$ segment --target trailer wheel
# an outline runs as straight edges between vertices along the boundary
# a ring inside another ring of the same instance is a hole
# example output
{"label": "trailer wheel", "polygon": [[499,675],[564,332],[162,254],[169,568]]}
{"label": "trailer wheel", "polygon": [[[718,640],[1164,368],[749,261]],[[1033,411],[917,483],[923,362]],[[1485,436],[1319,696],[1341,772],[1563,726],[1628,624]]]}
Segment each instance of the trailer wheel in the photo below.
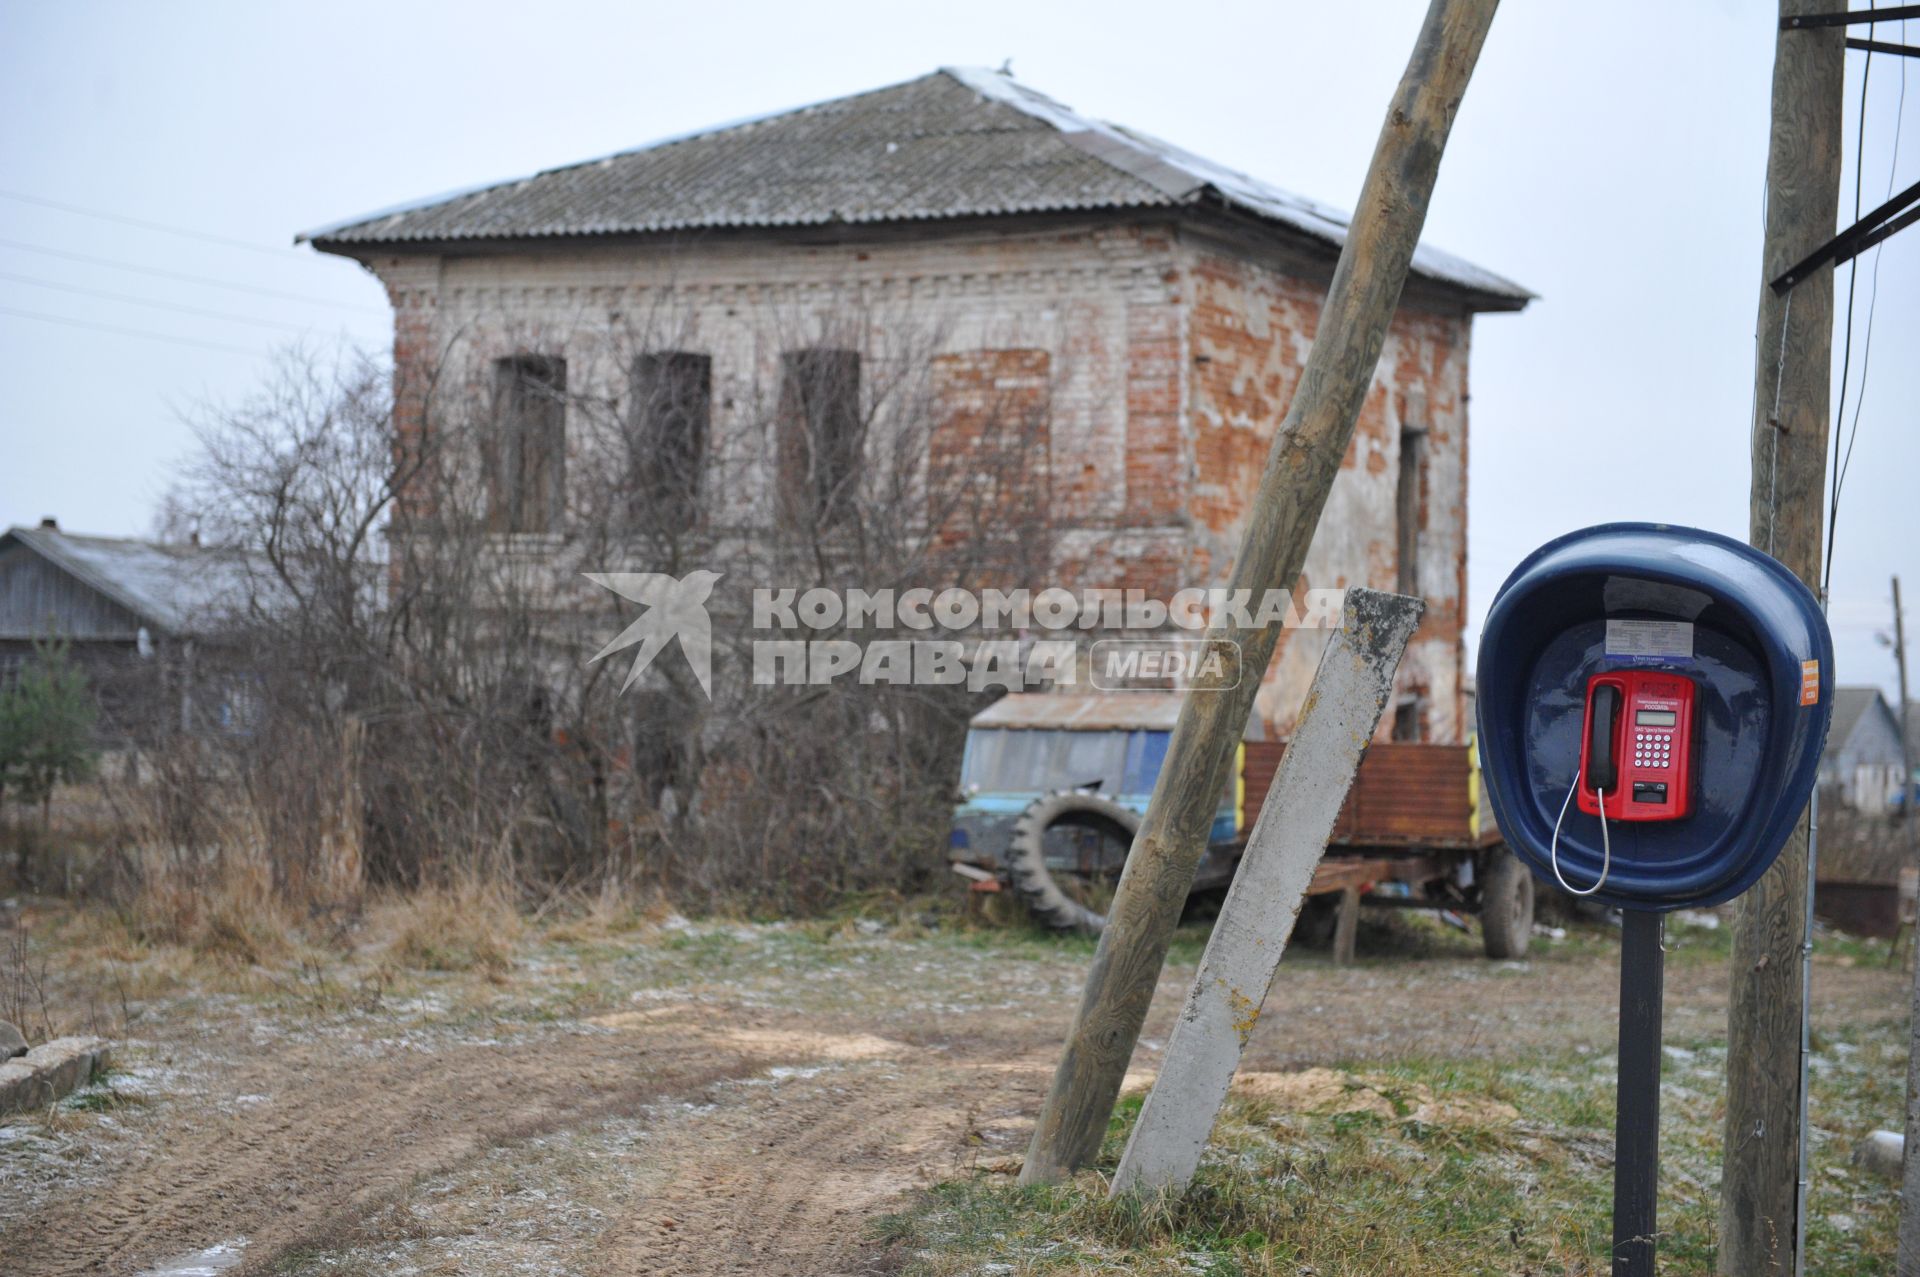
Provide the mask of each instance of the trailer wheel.
{"label": "trailer wheel", "polygon": [[1506,847],[1498,847],[1489,852],[1482,868],[1480,916],[1485,954],[1492,959],[1516,959],[1524,956],[1529,946],[1534,918],[1535,884],[1530,871]]}
{"label": "trailer wheel", "polygon": [[1309,896],[1304,900],[1290,936],[1290,945],[1299,945],[1316,951],[1331,948],[1337,922],[1339,892]]}
{"label": "trailer wheel", "polygon": [[1058,791],[1036,800],[1018,818],[1013,826],[1007,857],[1012,888],[1036,919],[1052,929],[1097,934],[1105,928],[1107,909],[1140,821],[1138,814],[1110,800],[1082,791]]}

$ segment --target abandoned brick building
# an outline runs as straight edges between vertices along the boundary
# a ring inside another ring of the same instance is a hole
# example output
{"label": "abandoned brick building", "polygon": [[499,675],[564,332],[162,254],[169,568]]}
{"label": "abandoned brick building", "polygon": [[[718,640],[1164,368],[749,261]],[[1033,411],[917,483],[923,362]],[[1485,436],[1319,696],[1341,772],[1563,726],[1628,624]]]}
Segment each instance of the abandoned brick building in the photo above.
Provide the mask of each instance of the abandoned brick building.
{"label": "abandoned brick building", "polygon": [[[1143,589],[1158,597],[1224,581],[1269,442],[1298,383],[1346,225],[1343,215],[1119,126],[1085,118],[1000,73],[945,69],[917,80],[404,207],[310,233],[315,248],[358,260],[384,283],[394,308],[396,376],[402,386],[429,361],[453,360],[564,404],[586,394],[616,401],[643,378],[682,386],[663,445],[676,463],[661,497],[695,508],[766,504],[771,477],[721,492],[698,462],[732,427],[732,405],[802,368],[857,386],[862,370],[845,352],[768,349],[764,317],[858,312],[877,326],[908,312],[938,321],[943,389],[956,422],[981,386],[1029,400],[1044,422],[1058,585]],[[1523,309],[1531,295],[1510,281],[1423,245],[1305,569],[1306,588],[1362,584],[1423,594],[1430,608],[1401,669],[1399,697],[1382,733],[1453,743],[1463,738],[1468,364],[1473,315]],[[500,530],[533,538],[565,536],[570,432],[565,408],[534,419],[502,478]],[[1283,645],[1257,707],[1266,730],[1285,734],[1320,645],[1304,630]],[[626,315],[681,314],[670,344],[618,365],[600,357],[587,334]]]}

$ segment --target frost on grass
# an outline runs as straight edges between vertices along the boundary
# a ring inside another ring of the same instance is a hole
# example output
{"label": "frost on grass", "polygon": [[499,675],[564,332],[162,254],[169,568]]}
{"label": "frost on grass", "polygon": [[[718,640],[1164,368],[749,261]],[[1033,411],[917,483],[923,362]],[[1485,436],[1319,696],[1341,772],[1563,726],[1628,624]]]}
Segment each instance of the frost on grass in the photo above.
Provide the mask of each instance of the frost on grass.
{"label": "frost on grass", "polygon": [[[1109,1132],[1100,1167],[1059,1188],[1023,1191],[990,1174],[949,1183],[883,1226],[883,1234],[908,1246],[908,1277],[950,1277],[985,1271],[1073,1275],[1107,1271],[1118,1255],[1135,1274],[1226,1271],[1250,1275],[1349,1272],[1401,1277],[1443,1272],[1561,1272],[1599,1277],[1606,1269],[1612,1170],[1613,1061],[1577,1051],[1535,1053],[1515,1069],[1488,1062],[1410,1060],[1387,1069],[1327,1068],[1243,1076],[1224,1109],[1190,1191],[1143,1201],[1107,1202],[1106,1181],[1139,1105],[1124,1100]],[[1898,1106],[1904,1039],[1890,1019],[1885,1023],[1847,1026],[1824,1035],[1813,1104],[1815,1184],[1809,1232],[1817,1272],[1857,1277],[1888,1271],[1899,1199],[1892,1187],[1852,1173],[1845,1164],[1854,1134]],[[1663,1272],[1711,1273],[1717,1213],[1725,1051],[1720,1041],[1692,1039],[1670,1056],[1662,1119]],[[1058,1248],[1042,1260],[1035,1248],[1044,1238]]]}
{"label": "frost on grass", "polygon": [[[839,1124],[834,1148],[879,1132],[865,1160],[836,1151],[819,1174],[782,1175],[843,1206],[851,1183],[877,1195],[869,1214],[899,1207],[881,1198],[936,1175],[960,1176],[888,1229],[908,1273],[1277,1273],[1602,1272],[1610,1178],[1615,974],[1605,940],[1578,932],[1516,971],[1483,962],[1469,939],[1441,935],[1416,952],[1337,969],[1315,954],[1290,955],[1193,1194],[1178,1200],[1110,1207],[1098,1172],[1057,1191],[1016,1190],[1002,1170],[1015,1170],[1093,948],[1080,940],[833,920],[781,925],[673,919],[617,931],[527,926],[506,966],[491,971],[393,967],[389,950],[339,952],[318,970],[190,971],[147,1000],[140,1041],[123,1052],[113,1091],[0,1127],[0,1230],[53,1197],[166,1158],[167,1134],[210,1116],[243,1124],[300,1092],[277,1060],[326,1059],[350,1076],[391,1060],[387,1075],[418,1078],[454,1068],[478,1086],[510,1051],[591,1060],[596,1081],[631,1040],[634,1058],[707,1062],[674,1088],[635,1096],[618,1120],[567,1112],[548,1134],[512,1122],[452,1168],[428,1173],[286,1266],[291,1273],[573,1273],[653,1197],[703,1200],[687,1168],[723,1160],[739,1175],[764,1166],[772,1133],[797,1130],[788,1152],[812,1168],[814,1124]],[[1823,1275],[1885,1271],[1896,1199],[1890,1187],[1845,1169],[1851,1140],[1899,1112],[1903,1002],[1884,993],[1898,980],[1865,961],[1831,985],[1852,1001],[1821,1024],[1815,1066],[1815,1245]],[[1663,1172],[1672,1198],[1665,1272],[1708,1272],[1718,1174],[1725,955],[1682,928],[1670,964]],[[1199,951],[1192,935],[1174,949],[1137,1063],[1152,1066]],[[677,1207],[678,1238],[695,1247],[721,1245],[744,1225],[719,1210],[703,1226]],[[858,1239],[865,1219],[836,1216],[821,1235]],[[877,1097],[892,1091],[892,1117],[863,1119]],[[1138,1099],[1113,1128],[1109,1167]]]}

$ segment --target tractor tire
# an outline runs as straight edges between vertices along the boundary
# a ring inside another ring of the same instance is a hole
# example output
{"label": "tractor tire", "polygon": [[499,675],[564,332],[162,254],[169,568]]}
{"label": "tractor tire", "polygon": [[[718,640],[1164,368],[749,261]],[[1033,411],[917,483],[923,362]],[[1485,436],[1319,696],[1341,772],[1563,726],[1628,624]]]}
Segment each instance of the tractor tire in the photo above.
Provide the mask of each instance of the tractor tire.
{"label": "tractor tire", "polygon": [[[1079,791],[1056,791],[1034,801],[1014,823],[1007,856],[1011,888],[1036,920],[1053,930],[1097,934],[1104,930],[1107,916],[1087,901],[1089,886],[1098,886],[1076,873],[1057,871],[1046,864],[1045,839],[1048,830],[1062,822],[1095,827],[1106,825],[1129,842],[1140,824],[1140,816],[1126,807],[1095,794]],[[1117,881],[1117,867],[1111,876]]]}
{"label": "tractor tire", "polygon": [[1534,921],[1535,885],[1531,872],[1504,846],[1489,851],[1481,872],[1481,895],[1480,918],[1486,957],[1498,960],[1518,959],[1525,955],[1529,946]]}

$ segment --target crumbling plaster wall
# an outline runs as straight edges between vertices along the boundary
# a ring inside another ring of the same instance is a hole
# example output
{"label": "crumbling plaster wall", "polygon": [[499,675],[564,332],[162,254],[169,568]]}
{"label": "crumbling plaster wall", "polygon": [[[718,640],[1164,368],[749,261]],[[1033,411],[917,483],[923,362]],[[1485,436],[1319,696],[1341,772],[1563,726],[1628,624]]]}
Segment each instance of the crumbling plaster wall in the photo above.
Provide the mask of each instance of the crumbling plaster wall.
{"label": "crumbling plaster wall", "polygon": [[[1137,465],[1138,456],[1165,457],[1180,447],[1178,309],[1168,280],[1171,237],[1124,227],[1062,234],[993,235],[826,246],[712,240],[665,248],[611,245],[470,256],[389,256],[368,262],[386,285],[395,311],[395,353],[402,401],[400,429],[417,428],[419,409],[404,402],[431,379],[443,398],[459,385],[482,386],[493,360],[516,353],[560,355],[568,361],[568,395],[611,404],[626,394],[624,356],[648,348],[697,350],[713,357],[712,452],[757,455],[764,464],[716,468],[701,499],[718,520],[749,524],[772,508],[770,450],[752,433],[765,427],[783,351],[817,340],[862,345],[872,352],[929,363],[935,356],[1007,350],[1046,351],[1050,368],[1051,494],[1062,570],[1084,585],[1161,587],[1185,556],[1174,464]],[[570,420],[569,471],[587,461]]]}
{"label": "crumbling plaster wall", "polygon": [[[1396,699],[1414,698],[1424,739],[1451,744],[1465,740],[1462,627],[1465,592],[1467,371],[1471,317],[1403,303],[1386,338],[1374,379],[1306,559],[1300,589],[1362,585],[1392,591],[1399,583],[1396,508],[1407,428],[1426,430],[1418,498],[1418,587],[1429,607],[1398,672]],[[1189,239],[1180,257],[1188,314],[1189,427],[1193,459],[1191,502],[1196,558],[1210,580],[1226,578],[1274,432],[1290,404],[1312,345],[1325,292],[1323,284],[1205,241]],[[1256,704],[1256,714],[1272,735],[1287,735],[1325,642],[1313,630],[1286,634]],[[1393,729],[1391,708],[1379,728],[1382,739]]]}
{"label": "crumbling plaster wall", "polygon": [[[670,246],[615,244],[454,256],[394,255],[369,260],[394,303],[400,430],[418,429],[423,387],[481,383],[494,358],[522,352],[566,357],[570,394],[614,404],[626,393],[624,359],[639,348],[702,350],[713,358],[712,449],[758,463],[714,469],[702,502],[728,523],[753,524],[773,508],[771,447],[753,432],[764,425],[784,349],[843,335],[873,350],[943,358],[947,379],[978,395],[978,379],[954,374],[994,366],[1000,351],[1045,352],[1049,369],[1049,472],[1058,580],[1033,584],[1142,589],[1157,597],[1225,581],[1269,444],[1299,382],[1325,293],[1317,278],[1161,225],[1113,226],[820,245],[714,238]],[[1400,668],[1399,696],[1416,699],[1426,740],[1464,740],[1463,662],[1468,314],[1403,301],[1307,560],[1301,587],[1397,586],[1396,507],[1404,426],[1426,426],[1426,458],[1418,508],[1421,588],[1429,610]],[[1266,733],[1287,734],[1324,641],[1309,630],[1285,637],[1255,708]]]}

